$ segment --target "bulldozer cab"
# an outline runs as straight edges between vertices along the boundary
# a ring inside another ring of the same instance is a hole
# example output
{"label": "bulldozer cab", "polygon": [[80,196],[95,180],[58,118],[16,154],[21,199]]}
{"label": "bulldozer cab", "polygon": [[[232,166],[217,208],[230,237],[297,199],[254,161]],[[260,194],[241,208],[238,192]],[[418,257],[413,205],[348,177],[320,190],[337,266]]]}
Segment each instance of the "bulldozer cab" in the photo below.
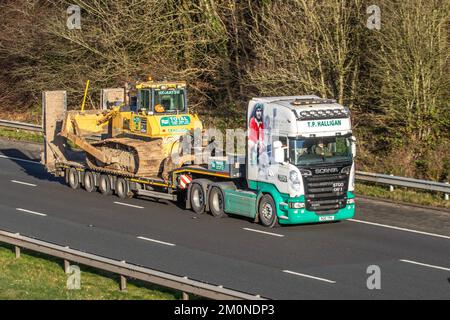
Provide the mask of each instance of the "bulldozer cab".
{"label": "bulldozer cab", "polygon": [[177,114],[188,114],[187,105],[186,83],[152,82],[137,83],[136,89],[130,92],[130,97],[129,99],[132,111],[145,113],[150,115]]}

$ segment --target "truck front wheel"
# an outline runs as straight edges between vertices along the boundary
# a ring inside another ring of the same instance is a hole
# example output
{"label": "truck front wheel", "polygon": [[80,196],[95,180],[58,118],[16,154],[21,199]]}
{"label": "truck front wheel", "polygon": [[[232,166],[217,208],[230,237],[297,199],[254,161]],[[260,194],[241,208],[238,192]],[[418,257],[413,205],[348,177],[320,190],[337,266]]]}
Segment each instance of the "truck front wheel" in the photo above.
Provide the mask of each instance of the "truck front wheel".
{"label": "truck front wheel", "polygon": [[258,214],[259,212],[259,219],[262,225],[269,228],[272,228],[278,225],[278,217],[277,217],[275,204],[273,198],[269,195],[265,195],[260,199]]}
{"label": "truck front wheel", "polygon": [[194,184],[191,184],[190,197],[191,206],[193,211],[198,214],[202,214],[205,212],[206,202],[205,196],[203,188],[200,184],[196,183],[192,183]]}

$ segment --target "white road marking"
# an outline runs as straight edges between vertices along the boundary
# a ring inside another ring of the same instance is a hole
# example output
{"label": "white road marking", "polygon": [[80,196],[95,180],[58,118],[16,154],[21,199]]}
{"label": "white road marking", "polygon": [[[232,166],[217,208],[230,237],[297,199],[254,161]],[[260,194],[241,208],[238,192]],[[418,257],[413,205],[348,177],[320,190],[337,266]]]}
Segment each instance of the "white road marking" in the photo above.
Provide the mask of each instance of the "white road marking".
{"label": "white road marking", "polygon": [[19,158],[6,156],[4,155],[0,155],[0,158],[9,159],[23,162],[35,164],[41,165],[43,164],[37,161],[33,161]]}
{"label": "white road marking", "polygon": [[448,271],[450,272],[450,268],[448,268],[432,265],[427,264],[413,261],[401,259],[400,261],[403,262],[416,265],[432,268],[441,270]]}
{"label": "white road marking", "polygon": [[34,187],[38,186],[37,185],[25,182],[15,180],[11,180],[11,182],[18,184],[29,186]]}
{"label": "white road marking", "polygon": [[283,270],[282,272],[294,275],[303,277],[308,278],[325,282],[334,284],[337,282],[335,281],[334,281],[326,279],[313,276],[308,275],[295,272],[287,270]]}
{"label": "white road marking", "polygon": [[396,230],[409,232],[419,234],[430,236],[447,239],[450,239],[450,236],[446,236],[437,234],[420,231],[404,228],[397,227],[393,226],[376,223],[358,220],[352,219],[347,220],[350,221],[365,224],[382,227]]}
{"label": "white road marking", "polygon": [[20,208],[16,208],[17,211],[23,212],[31,214],[40,216],[44,216],[44,217],[48,215],[44,214],[28,210]]}
{"label": "white road marking", "polygon": [[126,206],[139,209],[144,209],[144,207],[133,205],[125,203],[118,202],[114,202],[114,203],[119,205]]}
{"label": "white road marking", "polygon": [[284,237],[284,235],[274,233],[263,231],[258,230],[254,229],[246,228],[242,228],[247,231],[255,232],[268,235],[279,237]]}
{"label": "white road marking", "polygon": [[143,237],[140,236],[136,238],[143,240],[157,243],[169,246],[175,246],[175,244],[170,243],[157,240],[144,237]]}

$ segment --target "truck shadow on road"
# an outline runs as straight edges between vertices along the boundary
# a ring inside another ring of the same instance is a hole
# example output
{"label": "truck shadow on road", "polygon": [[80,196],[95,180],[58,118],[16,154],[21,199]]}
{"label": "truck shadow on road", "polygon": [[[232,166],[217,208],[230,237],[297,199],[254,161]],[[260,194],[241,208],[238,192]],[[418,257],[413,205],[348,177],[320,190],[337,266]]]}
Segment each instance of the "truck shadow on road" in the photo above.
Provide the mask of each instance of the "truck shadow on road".
{"label": "truck shadow on road", "polygon": [[[57,182],[61,184],[65,185],[65,182],[63,178],[55,177],[47,172],[44,166],[40,164],[40,159],[36,157],[30,156],[19,150],[11,148],[12,149],[1,149],[0,153],[9,158],[3,161],[11,161],[21,167],[21,171],[32,177],[42,180],[53,182]],[[34,161],[36,163],[30,163]]]}

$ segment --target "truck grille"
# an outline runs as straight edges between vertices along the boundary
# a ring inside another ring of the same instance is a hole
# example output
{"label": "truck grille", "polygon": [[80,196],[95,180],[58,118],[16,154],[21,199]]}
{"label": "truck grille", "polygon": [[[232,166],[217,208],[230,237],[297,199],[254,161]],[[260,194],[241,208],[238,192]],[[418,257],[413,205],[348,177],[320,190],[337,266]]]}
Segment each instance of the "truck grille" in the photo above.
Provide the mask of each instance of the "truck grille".
{"label": "truck grille", "polygon": [[[349,179],[349,175],[337,173],[338,174],[316,174],[313,168],[313,176],[303,176],[305,190],[306,210],[313,211],[319,214],[332,214],[345,207],[347,202],[347,195]],[[339,172],[343,168],[339,168]]]}

